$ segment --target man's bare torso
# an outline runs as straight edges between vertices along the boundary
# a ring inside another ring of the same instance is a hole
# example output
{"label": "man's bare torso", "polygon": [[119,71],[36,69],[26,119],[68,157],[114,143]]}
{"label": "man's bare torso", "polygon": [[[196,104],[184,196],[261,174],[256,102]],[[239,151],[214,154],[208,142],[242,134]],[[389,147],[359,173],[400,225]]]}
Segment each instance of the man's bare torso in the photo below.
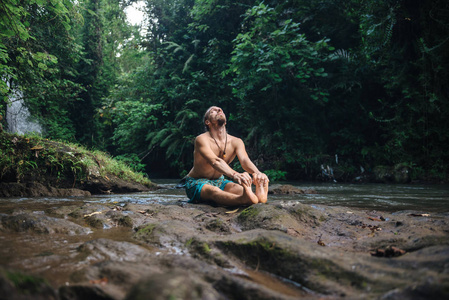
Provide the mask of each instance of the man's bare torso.
{"label": "man's bare torso", "polygon": [[[196,148],[195,145],[194,156],[194,165],[190,172],[189,172],[188,176],[195,178],[200,178],[215,179],[219,178],[222,174],[213,168],[211,164],[206,160]],[[221,157],[228,165],[232,162],[236,156],[236,145],[235,145],[237,138],[228,134],[227,136],[226,153],[226,157]],[[206,147],[210,147],[210,149],[214,152],[216,156],[220,156],[220,155],[224,149],[224,146],[220,149],[211,136],[209,132],[205,132],[197,137],[202,142],[204,142]]]}

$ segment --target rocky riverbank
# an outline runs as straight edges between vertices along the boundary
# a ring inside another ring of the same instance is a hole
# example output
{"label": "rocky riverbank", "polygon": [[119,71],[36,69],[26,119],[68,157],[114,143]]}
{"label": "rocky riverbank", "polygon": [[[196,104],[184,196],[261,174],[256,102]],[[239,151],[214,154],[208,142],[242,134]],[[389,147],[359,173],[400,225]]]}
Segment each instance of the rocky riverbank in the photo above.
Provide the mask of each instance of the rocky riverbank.
{"label": "rocky riverbank", "polygon": [[0,210],[0,238],[1,250],[0,295],[8,295],[8,299],[296,299],[447,299],[449,295],[449,213],[427,214],[415,211],[405,211],[394,213],[302,204],[298,201],[276,202],[237,208],[228,208],[189,204],[183,201],[166,205],[161,204],[143,205],[127,203],[105,204],[85,203],[81,199],[76,202],[27,205],[1,205]]}

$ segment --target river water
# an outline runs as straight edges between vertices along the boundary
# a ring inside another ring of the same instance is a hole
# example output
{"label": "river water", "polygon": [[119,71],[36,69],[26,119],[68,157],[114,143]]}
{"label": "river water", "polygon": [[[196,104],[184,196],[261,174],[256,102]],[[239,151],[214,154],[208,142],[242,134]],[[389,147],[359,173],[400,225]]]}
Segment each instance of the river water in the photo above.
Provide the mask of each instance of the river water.
{"label": "river water", "polygon": [[[288,201],[292,200],[311,205],[321,205],[342,206],[387,211],[392,212],[406,210],[413,210],[429,212],[449,212],[449,185],[401,185],[379,184],[355,184],[333,183],[310,183],[288,182],[283,184],[290,184],[301,189],[312,189],[317,191],[317,194],[292,195],[269,195],[268,202]],[[139,203],[143,204],[148,203],[168,203],[172,204],[179,201],[187,201],[184,190],[175,188],[176,182],[172,180],[154,180],[154,182],[165,188],[154,192],[128,195],[118,195],[114,196],[115,201]],[[99,198],[106,202],[111,196],[102,196],[95,199]]]}
{"label": "river water", "polygon": [[[309,183],[289,182],[281,184],[289,184],[302,189],[311,189],[316,190],[318,194],[284,195],[269,195],[268,201],[273,202],[294,200],[305,204],[339,206],[377,210],[391,212],[409,210],[428,212],[449,212],[449,185],[400,185],[378,184],[355,184],[333,183]],[[174,204],[188,200],[183,189],[176,189],[177,182],[173,180],[152,180],[162,188],[155,191],[139,193],[108,195],[99,195],[83,198],[6,198],[0,199],[0,213],[8,209],[20,207],[31,209],[41,206],[53,205],[57,202],[91,202],[123,204],[127,203],[148,204],[156,203],[161,204]]]}

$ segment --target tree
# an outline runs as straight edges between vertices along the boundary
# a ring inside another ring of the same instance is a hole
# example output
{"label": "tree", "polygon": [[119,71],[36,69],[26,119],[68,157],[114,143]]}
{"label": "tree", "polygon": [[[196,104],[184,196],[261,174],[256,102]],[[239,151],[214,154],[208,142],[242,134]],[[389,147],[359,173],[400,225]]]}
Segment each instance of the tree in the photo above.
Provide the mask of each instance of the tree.
{"label": "tree", "polygon": [[2,1],[2,10],[0,26],[2,26],[0,48],[4,49],[0,68],[2,72],[2,81],[3,109],[5,109],[9,91],[5,81],[9,81],[9,86],[23,91],[24,101],[33,113],[39,117],[41,122],[46,128],[48,134],[57,138],[68,138],[73,137],[73,131],[71,123],[67,116],[67,102],[70,102],[77,93],[80,87],[73,82],[74,70],[72,66],[78,58],[79,48],[70,33],[72,26],[80,20],[79,7],[68,0],[54,1],[7,1]]}

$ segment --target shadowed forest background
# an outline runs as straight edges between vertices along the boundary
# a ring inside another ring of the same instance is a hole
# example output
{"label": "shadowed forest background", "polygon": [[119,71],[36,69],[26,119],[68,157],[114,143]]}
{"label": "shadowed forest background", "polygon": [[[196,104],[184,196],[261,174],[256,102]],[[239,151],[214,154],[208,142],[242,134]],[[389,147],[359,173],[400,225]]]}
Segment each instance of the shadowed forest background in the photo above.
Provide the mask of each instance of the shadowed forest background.
{"label": "shadowed forest background", "polygon": [[0,0],[0,114],[5,116],[14,91],[21,90],[25,104],[44,129],[41,135],[46,138],[75,142],[101,150],[129,163],[135,170],[146,172],[153,176],[178,177],[185,175],[192,165],[193,137],[203,132],[202,115],[210,105],[219,105],[228,116],[228,133],[243,138],[251,159],[273,179],[293,179],[316,180],[323,166],[332,166],[339,180],[349,180],[380,165],[391,166],[400,164],[410,168],[412,180],[447,180],[449,173],[449,2],[445,0],[289,0],[278,1],[230,0],[145,0],[145,21],[141,26],[128,23],[124,9],[137,1],[97,0]]}

